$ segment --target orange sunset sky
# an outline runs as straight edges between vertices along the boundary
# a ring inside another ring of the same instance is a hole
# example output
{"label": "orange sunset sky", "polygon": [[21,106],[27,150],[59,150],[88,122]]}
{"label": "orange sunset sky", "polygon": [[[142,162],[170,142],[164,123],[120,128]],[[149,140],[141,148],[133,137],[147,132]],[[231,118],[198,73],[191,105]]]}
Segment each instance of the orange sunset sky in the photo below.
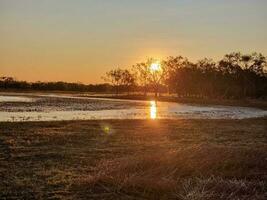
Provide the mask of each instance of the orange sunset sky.
{"label": "orange sunset sky", "polygon": [[128,67],[149,57],[160,59],[170,56],[183,55],[194,61],[205,57],[209,57],[218,60],[225,54],[234,51],[239,51],[246,53],[257,51],[267,55],[267,28],[266,24],[267,16],[267,0],[204,0],[200,1],[192,0],[110,0],[106,1],[96,0],[22,0],[0,0],[0,76],[13,76],[20,80],[35,81],[61,81],[91,83],[98,83],[102,81],[101,77],[106,71],[118,66],[122,68]]}

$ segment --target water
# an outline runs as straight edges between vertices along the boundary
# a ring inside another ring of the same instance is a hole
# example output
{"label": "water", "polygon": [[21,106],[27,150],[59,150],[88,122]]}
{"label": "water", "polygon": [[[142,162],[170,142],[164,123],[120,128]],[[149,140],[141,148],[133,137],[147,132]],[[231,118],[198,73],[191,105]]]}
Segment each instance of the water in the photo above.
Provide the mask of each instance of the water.
{"label": "water", "polygon": [[144,101],[123,100],[101,99],[84,97],[56,95],[45,95],[40,95],[22,96],[0,96],[0,121],[50,121],[73,120],[113,119],[149,119],[153,120],[160,119],[239,119],[259,117],[267,116],[267,111],[255,108],[223,106],[201,106],[166,102]]}
{"label": "water", "polygon": [[33,99],[28,97],[12,96],[0,96],[0,103],[3,102],[32,102],[33,100]]}

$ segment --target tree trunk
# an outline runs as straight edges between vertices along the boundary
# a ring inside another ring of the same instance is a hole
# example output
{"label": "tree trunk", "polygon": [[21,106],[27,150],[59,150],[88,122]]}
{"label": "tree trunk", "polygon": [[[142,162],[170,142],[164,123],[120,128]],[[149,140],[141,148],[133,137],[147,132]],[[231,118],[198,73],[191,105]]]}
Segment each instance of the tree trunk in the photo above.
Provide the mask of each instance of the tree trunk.
{"label": "tree trunk", "polygon": [[144,86],[144,96],[147,96],[147,86]]}
{"label": "tree trunk", "polygon": [[158,96],[158,86],[155,86],[155,90],[154,88],[155,94],[155,98],[159,97]]}
{"label": "tree trunk", "polygon": [[116,86],[116,96],[118,96],[119,90],[119,86]]}

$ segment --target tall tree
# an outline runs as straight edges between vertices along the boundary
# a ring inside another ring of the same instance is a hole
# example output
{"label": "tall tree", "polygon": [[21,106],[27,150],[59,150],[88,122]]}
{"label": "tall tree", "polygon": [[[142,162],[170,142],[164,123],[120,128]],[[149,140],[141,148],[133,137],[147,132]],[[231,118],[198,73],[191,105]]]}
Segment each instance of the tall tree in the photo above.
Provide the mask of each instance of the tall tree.
{"label": "tall tree", "polygon": [[140,63],[137,64],[133,66],[133,70],[135,73],[137,77],[138,82],[143,89],[144,89],[144,94],[146,97],[148,89],[149,85],[152,88],[155,95],[155,97],[157,97],[159,92],[159,89],[163,80],[163,79],[165,72],[164,68],[163,63],[153,58],[149,58],[146,62]]}
{"label": "tall tree", "polygon": [[132,69],[134,73],[137,78],[137,84],[141,86],[143,89],[144,94],[146,97],[148,90],[149,81],[150,71],[150,61],[146,61],[148,62],[144,62],[138,63],[132,66]]}
{"label": "tall tree", "polygon": [[127,70],[123,70],[122,75],[122,83],[126,90],[127,90],[128,94],[129,94],[131,89],[135,86],[135,80],[136,82],[134,74],[132,74],[129,70],[125,69]]}
{"label": "tall tree", "polygon": [[115,89],[116,93],[117,96],[118,94],[120,89],[123,85],[124,81],[123,79],[123,75],[124,71],[122,69],[118,68],[117,69],[111,70],[106,73],[106,76],[102,77],[104,80],[111,83]]}

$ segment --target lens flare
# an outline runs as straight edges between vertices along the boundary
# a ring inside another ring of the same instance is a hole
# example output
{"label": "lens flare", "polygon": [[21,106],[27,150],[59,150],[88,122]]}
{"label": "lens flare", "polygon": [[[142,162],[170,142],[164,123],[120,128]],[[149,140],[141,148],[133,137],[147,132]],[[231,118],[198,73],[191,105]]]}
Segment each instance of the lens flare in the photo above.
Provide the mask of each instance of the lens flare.
{"label": "lens flare", "polygon": [[104,132],[107,134],[111,133],[110,132],[110,127],[106,126],[104,128]]}
{"label": "lens flare", "polygon": [[105,135],[111,135],[114,131],[112,128],[110,124],[101,124],[101,128],[102,132],[101,133]]}
{"label": "lens flare", "polygon": [[152,119],[156,119],[157,117],[157,109],[156,102],[154,101],[150,101],[150,118]]}

